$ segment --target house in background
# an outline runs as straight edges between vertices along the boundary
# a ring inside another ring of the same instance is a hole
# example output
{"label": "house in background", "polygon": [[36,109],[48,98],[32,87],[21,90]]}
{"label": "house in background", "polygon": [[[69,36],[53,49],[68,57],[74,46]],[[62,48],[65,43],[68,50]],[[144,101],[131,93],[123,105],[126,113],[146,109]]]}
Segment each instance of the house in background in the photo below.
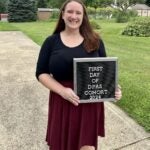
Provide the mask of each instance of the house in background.
{"label": "house in background", "polygon": [[37,15],[39,20],[48,20],[50,17],[52,13],[52,9],[46,8],[38,8],[38,12]]}
{"label": "house in background", "polygon": [[53,12],[58,12],[59,10],[60,9],[56,9],[44,8],[38,8],[37,16],[39,20],[47,20],[51,18],[49,17],[51,17]]}
{"label": "house in background", "polygon": [[144,4],[137,4],[131,7],[133,10],[134,10],[138,12],[138,16],[148,16],[146,17],[150,16],[150,7]]}

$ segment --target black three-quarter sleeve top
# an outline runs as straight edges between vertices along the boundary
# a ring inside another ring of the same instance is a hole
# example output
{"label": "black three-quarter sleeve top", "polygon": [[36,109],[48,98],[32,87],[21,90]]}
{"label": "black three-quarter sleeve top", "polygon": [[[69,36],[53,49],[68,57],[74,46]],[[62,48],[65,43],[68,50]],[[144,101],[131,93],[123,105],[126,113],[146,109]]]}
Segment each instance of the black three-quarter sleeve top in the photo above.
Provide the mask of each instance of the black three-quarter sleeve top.
{"label": "black three-quarter sleeve top", "polygon": [[100,40],[100,45],[98,50],[91,52],[90,53],[85,50],[82,42],[80,45],[73,47],[70,48],[63,44],[62,39],[61,41],[60,33],[52,35],[48,37],[47,37],[42,46],[40,51],[37,63],[36,74],[37,80],[39,76],[39,75],[43,73],[52,74],[54,78],[58,81],[71,80],[73,80],[73,58],[77,58],[98,57],[106,57],[106,54],[104,45],[102,40]]}

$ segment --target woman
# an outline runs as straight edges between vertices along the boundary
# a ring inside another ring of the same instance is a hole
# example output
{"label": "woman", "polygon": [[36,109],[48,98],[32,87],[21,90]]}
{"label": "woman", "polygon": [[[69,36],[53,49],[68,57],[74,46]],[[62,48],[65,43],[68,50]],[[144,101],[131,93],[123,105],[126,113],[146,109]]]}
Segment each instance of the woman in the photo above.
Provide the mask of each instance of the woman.
{"label": "woman", "polygon": [[[103,102],[97,103],[84,104],[80,104],[79,97],[74,93],[73,88],[73,58],[92,57],[106,57],[104,45],[102,41],[98,35],[92,29],[89,22],[85,7],[81,0],[67,0],[62,6],[60,12],[60,16],[55,30],[53,34],[46,39],[41,48],[37,64],[36,76],[39,81],[46,87],[50,90],[49,113],[47,132],[46,140],[51,150],[97,150],[97,139],[98,135],[104,136],[104,106]],[[118,101],[121,97],[121,93],[120,89],[117,89],[116,93],[116,98]]]}

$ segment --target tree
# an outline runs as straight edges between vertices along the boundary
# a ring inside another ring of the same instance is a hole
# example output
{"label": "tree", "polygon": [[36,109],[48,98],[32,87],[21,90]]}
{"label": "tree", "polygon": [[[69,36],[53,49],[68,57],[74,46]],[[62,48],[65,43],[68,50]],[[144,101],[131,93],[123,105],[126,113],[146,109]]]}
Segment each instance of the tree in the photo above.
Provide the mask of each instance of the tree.
{"label": "tree", "polygon": [[109,6],[107,5],[111,5],[112,1],[113,0],[83,0],[83,2],[84,2],[86,6],[91,6],[95,8]]}
{"label": "tree", "polygon": [[4,0],[0,0],[0,12],[5,12],[5,8],[6,10],[5,5],[5,1]]}
{"label": "tree", "polygon": [[37,17],[37,9],[36,5],[35,0],[9,0],[8,7],[8,18],[9,22],[20,22],[35,21]]}
{"label": "tree", "polygon": [[125,11],[131,6],[134,4],[139,3],[143,3],[146,1],[144,0],[83,0],[87,6],[93,6],[94,8],[101,7],[111,6],[113,4],[117,6],[120,10]]}
{"label": "tree", "polygon": [[7,12],[7,0],[0,0],[0,13],[4,13]]}
{"label": "tree", "polygon": [[48,4],[47,0],[38,0],[37,3],[37,7],[40,8],[47,8],[47,4]]}
{"label": "tree", "polygon": [[114,3],[116,7],[117,10],[115,14],[116,20],[116,22],[126,22],[130,19],[131,15],[131,10],[128,9],[128,8],[137,3],[143,3],[146,1],[144,0],[115,0]]}
{"label": "tree", "polygon": [[48,0],[48,4],[49,6],[55,8],[53,7],[57,8],[60,8],[61,6],[66,0]]}
{"label": "tree", "polygon": [[149,6],[150,8],[150,0],[146,0],[145,4]]}
{"label": "tree", "polygon": [[119,9],[124,12],[126,12],[129,7],[137,3],[143,3],[146,1],[144,0],[116,0],[116,4]]}

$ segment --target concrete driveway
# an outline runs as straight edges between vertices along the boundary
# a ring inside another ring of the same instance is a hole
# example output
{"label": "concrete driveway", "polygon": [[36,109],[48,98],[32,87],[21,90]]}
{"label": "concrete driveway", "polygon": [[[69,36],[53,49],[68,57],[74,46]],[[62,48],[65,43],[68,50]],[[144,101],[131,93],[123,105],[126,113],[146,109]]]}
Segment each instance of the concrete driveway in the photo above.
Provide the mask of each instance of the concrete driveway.
{"label": "concrete driveway", "polygon": [[[40,47],[25,35],[21,32],[16,32],[0,32],[0,150],[48,150],[45,140],[46,129],[47,123],[47,117],[48,95],[49,91],[36,81],[35,72],[36,62],[38,55]],[[109,101],[106,105],[106,137],[99,140],[99,150],[150,150],[150,142],[149,140],[150,134],[145,132],[136,122],[127,116],[124,112],[110,102]]]}

